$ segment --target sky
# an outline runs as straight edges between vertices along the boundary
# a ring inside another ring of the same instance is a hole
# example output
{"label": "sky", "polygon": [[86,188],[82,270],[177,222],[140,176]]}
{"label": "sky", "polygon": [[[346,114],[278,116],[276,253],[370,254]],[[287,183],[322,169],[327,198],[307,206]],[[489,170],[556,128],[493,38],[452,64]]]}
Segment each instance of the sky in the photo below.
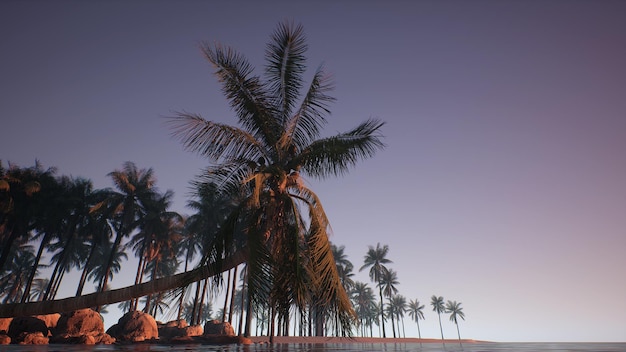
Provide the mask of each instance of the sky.
{"label": "sky", "polygon": [[[140,168],[153,168],[159,189],[175,191],[174,210],[188,215],[189,183],[209,161],[184,150],[163,121],[178,111],[197,113],[214,122],[237,124],[210,66],[199,50],[200,42],[221,43],[239,50],[262,75],[265,45],[279,22],[292,21],[303,25],[307,36],[308,78],[321,63],[334,76],[336,100],[323,137],[349,130],[370,117],[383,120],[386,149],[359,164],[346,176],[324,180],[305,179],[321,198],[332,225],[332,242],[343,247],[356,269],[355,280],[370,283],[366,270],[358,273],[368,246],[389,245],[389,267],[398,273],[400,294],[425,304],[425,320],[419,323],[423,337],[440,337],[437,317],[429,304],[432,294],[461,302],[467,319],[459,323],[461,337],[497,341],[626,341],[626,64],[626,1],[261,1],[6,1],[0,1],[0,159],[26,168],[38,160],[46,167],[57,167],[59,175],[91,178],[96,188],[113,187],[107,174],[131,160]],[[133,263],[112,281],[112,287],[126,286],[134,277]],[[456,338],[455,325],[443,316],[444,336]],[[416,324],[406,319],[406,336],[417,336]],[[118,319],[112,311],[107,326]]]}

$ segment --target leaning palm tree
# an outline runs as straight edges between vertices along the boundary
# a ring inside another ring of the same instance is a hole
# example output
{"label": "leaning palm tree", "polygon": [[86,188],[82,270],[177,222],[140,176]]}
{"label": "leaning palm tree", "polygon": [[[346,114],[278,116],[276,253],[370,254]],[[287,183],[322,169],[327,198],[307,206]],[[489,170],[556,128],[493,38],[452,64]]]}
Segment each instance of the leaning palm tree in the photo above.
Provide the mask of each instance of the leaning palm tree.
{"label": "leaning palm tree", "polygon": [[[252,74],[252,68],[246,59],[231,48],[203,44],[202,49],[206,57],[214,66],[223,91],[237,115],[241,128],[206,120],[196,114],[180,113],[171,119],[174,136],[180,139],[187,149],[207,157],[212,164],[201,177],[204,181],[215,182],[220,191],[233,197],[243,197],[244,201],[232,212],[207,258],[217,259],[239,247],[247,250],[249,305],[253,306],[268,292],[270,304],[279,319],[285,322],[293,305],[302,312],[310,308],[315,312],[316,322],[323,322],[326,312],[339,314],[343,332],[348,332],[354,315],[347,295],[339,280],[328,237],[329,222],[319,199],[305,184],[303,174],[320,179],[343,174],[359,160],[370,157],[383,146],[379,132],[384,123],[377,120],[368,120],[351,131],[330,137],[318,139],[329,112],[328,106],[334,99],[328,94],[333,86],[321,67],[314,73],[311,83],[302,97],[300,91],[304,83],[306,42],[302,27],[284,23],[278,26],[266,50],[265,80]],[[307,220],[300,211],[303,207],[309,211]],[[241,233],[241,237],[233,238],[233,233]],[[318,324],[317,334],[324,332]]]}
{"label": "leaning palm tree", "polygon": [[460,335],[458,324],[458,317],[465,321],[465,316],[460,302],[452,301],[448,300],[446,304],[445,309],[446,313],[450,314],[450,320],[454,322],[456,326],[459,340],[460,345],[461,344],[461,340]]}
{"label": "leaning palm tree", "polygon": [[[201,178],[201,182],[215,182],[221,192],[232,198],[242,199],[221,226],[218,237],[206,245],[204,259],[198,269],[130,287],[64,301],[64,309],[120,302],[147,294],[179,287],[225,271],[245,261],[249,269],[248,284],[250,307],[263,306],[258,297],[268,297],[270,312],[287,317],[293,305],[302,311],[312,309],[323,322],[326,315],[339,314],[343,333],[349,333],[355,315],[347,295],[340,282],[328,240],[329,224],[320,200],[305,184],[304,175],[321,179],[344,174],[360,160],[371,157],[384,147],[380,130],[385,123],[375,119],[366,120],[351,131],[320,139],[333,98],[328,94],[333,85],[321,67],[313,75],[307,90],[300,96],[304,81],[306,43],[302,27],[282,23],[273,35],[267,50],[266,81],[252,74],[252,68],[245,58],[233,50],[219,45],[203,45],[202,49],[207,59],[213,64],[226,96],[237,115],[242,128],[209,121],[197,115],[182,112],[171,119],[173,135],[182,141],[186,149],[205,155],[213,163]],[[0,316],[20,314],[37,314],[59,308],[61,302],[49,302],[43,306],[33,302],[22,306],[12,305],[0,306]],[[119,227],[124,235],[129,226]]]}
{"label": "leaning palm tree", "polygon": [[424,312],[423,314],[424,305],[421,305],[419,301],[417,300],[410,300],[408,305],[408,309],[409,315],[412,319],[414,319],[417,325],[418,332],[418,336],[421,340],[421,333],[419,325],[419,319],[424,320]]}
{"label": "leaning palm tree", "polygon": [[378,286],[381,310],[380,313],[380,325],[382,325],[383,338],[386,337],[383,312],[383,287],[381,284],[381,278],[384,272],[388,270],[385,265],[393,262],[386,258],[389,250],[388,244],[382,247],[378,242],[376,248],[369,246],[364,261],[364,265],[358,270],[361,271],[367,268],[370,268],[369,275],[370,279]]}
{"label": "leaning palm tree", "polygon": [[434,295],[431,298],[431,306],[433,307],[433,311],[434,311],[438,314],[442,341],[444,341],[444,337],[443,332],[441,321],[441,313],[445,312],[444,300],[442,296],[438,296]]}

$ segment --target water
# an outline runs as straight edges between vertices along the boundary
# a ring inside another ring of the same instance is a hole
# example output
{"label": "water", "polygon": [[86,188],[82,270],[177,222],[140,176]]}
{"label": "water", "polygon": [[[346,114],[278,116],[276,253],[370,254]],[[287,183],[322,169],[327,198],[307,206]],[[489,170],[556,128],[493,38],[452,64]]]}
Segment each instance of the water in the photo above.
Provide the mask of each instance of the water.
{"label": "water", "polygon": [[458,345],[431,343],[426,344],[412,343],[353,343],[349,344],[329,343],[327,344],[277,344],[273,345],[263,344],[241,345],[140,345],[98,345],[94,346],[74,345],[0,345],[0,352],[218,352],[311,352],[315,351],[328,352],[342,351],[347,352],[374,351],[401,352],[511,352],[519,351],[526,352],[536,351],[563,352],[626,352],[626,343],[478,343]]}

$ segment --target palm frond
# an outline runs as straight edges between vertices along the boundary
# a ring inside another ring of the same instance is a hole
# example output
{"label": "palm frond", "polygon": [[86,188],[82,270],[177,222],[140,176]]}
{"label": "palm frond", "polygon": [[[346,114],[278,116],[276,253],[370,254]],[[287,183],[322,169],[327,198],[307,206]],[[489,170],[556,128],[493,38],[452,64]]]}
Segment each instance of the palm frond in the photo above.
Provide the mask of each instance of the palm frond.
{"label": "palm frond", "polygon": [[375,119],[370,119],[355,128],[351,131],[327,138],[315,141],[293,160],[293,169],[297,169],[297,165],[301,165],[304,171],[313,176],[319,178],[341,175],[346,173],[350,167],[355,165],[360,160],[373,156],[377,150],[384,148],[384,144],[382,141],[382,137],[378,132],[385,123]]}
{"label": "palm frond", "polygon": [[274,145],[280,136],[281,126],[275,118],[271,100],[258,76],[251,76],[253,68],[244,57],[232,49],[216,45],[212,47],[205,43],[200,47],[205,56],[216,68],[215,73],[222,85],[222,90],[237,115],[241,125],[258,139],[269,145]]}
{"label": "palm frond", "polygon": [[298,110],[286,123],[286,129],[279,143],[283,148],[286,148],[293,142],[298,149],[302,149],[319,136],[321,127],[327,122],[324,116],[330,113],[329,104],[336,99],[328,94],[334,87],[330,76],[324,73],[322,65],[315,73],[309,88]]}
{"label": "palm frond", "polygon": [[302,86],[302,75],[305,71],[305,63],[306,59],[304,55],[307,48],[303,27],[300,25],[295,26],[291,23],[281,23],[272,35],[271,40],[268,44],[265,54],[267,63],[265,71],[270,92],[275,100],[274,103],[280,115],[279,123],[282,126],[291,112],[299,95],[299,91]]}
{"label": "palm frond", "polygon": [[210,159],[210,161],[217,163],[230,161],[243,158],[255,160],[262,156],[264,148],[259,143],[253,136],[245,131],[235,127],[206,120],[198,115],[182,112],[167,120],[172,129],[172,136],[180,140],[186,150],[197,153]]}

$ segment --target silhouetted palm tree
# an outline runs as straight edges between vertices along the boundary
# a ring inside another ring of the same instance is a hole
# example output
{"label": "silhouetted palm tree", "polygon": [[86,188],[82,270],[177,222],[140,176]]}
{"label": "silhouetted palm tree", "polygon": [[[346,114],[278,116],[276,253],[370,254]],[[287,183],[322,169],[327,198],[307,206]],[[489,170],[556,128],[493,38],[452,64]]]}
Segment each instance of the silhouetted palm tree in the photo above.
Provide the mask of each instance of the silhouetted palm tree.
{"label": "silhouetted palm tree", "polygon": [[13,247],[6,270],[0,273],[0,297],[3,296],[3,304],[9,303],[18,302],[22,296],[28,279],[30,270],[33,266],[35,261],[35,256],[32,246],[26,244],[18,245],[14,242]]}
{"label": "silhouetted palm tree", "polygon": [[444,300],[442,296],[438,296],[434,295],[431,298],[431,306],[433,307],[433,311],[434,311],[438,314],[442,341],[444,340],[443,329],[442,330],[441,317],[441,313],[445,312]]}
{"label": "silhouetted palm tree", "polygon": [[[388,270],[385,265],[393,262],[386,258],[390,248],[385,244],[382,248],[379,242],[375,248],[369,245],[368,251],[364,259],[364,265],[358,270],[361,271],[370,267],[369,274],[370,279],[379,287],[380,306],[383,307],[383,287],[381,284],[381,278],[384,272]],[[381,308],[380,315],[380,324],[382,327],[383,337],[386,337],[384,322],[383,310]]]}
{"label": "silhouetted palm tree", "polygon": [[10,252],[16,242],[19,244],[28,242],[30,239],[30,235],[37,213],[41,208],[38,204],[37,196],[41,189],[41,180],[52,176],[57,170],[53,168],[44,170],[42,166],[37,160],[35,166],[28,168],[21,168],[16,165],[9,164],[9,168],[5,169],[0,162],[0,272],[2,272],[11,254]]}
{"label": "silhouetted palm tree", "polygon": [[445,307],[446,313],[450,314],[450,320],[454,322],[456,326],[459,340],[460,345],[461,341],[458,323],[458,317],[465,321],[465,316],[460,302],[452,301],[448,300]]}
{"label": "silhouetted palm tree", "polygon": [[130,162],[126,162],[121,170],[115,170],[109,174],[119,192],[111,190],[108,198],[102,206],[105,206],[104,210],[111,213],[112,218],[116,224],[115,232],[116,236],[108,257],[105,262],[103,280],[99,287],[103,290],[107,285],[109,278],[112,277],[111,270],[115,256],[119,251],[121,243],[123,238],[129,235],[136,226],[139,219],[143,213],[143,203],[153,197],[155,180],[152,169],[138,169],[134,163]]}
{"label": "silhouetted palm tree", "polygon": [[[397,287],[395,286],[399,284],[399,281],[397,279],[397,274],[393,269],[383,270],[380,280],[380,284],[383,289],[383,295],[388,298],[390,307],[392,304],[392,299],[398,291]],[[388,316],[391,319],[393,335],[396,339],[396,334],[394,322],[395,315],[392,314]],[[383,307],[384,310],[384,304]]]}
{"label": "silhouetted palm tree", "polygon": [[418,336],[421,340],[421,333],[419,325],[419,319],[424,320],[424,316],[423,312],[424,306],[423,304],[422,306],[418,300],[410,300],[408,307],[408,311],[411,318],[416,322],[418,331]]}
{"label": "silhouetted palm tree", "polygon": [[[310,304],[317,313],[316,321],[323,321],[325,310],[338,314],[343,331],[348,332],[354,315],[347,296],[340,282],[327,236],[328,220],[317,196],[306,185],[300,173],[320,178],[343,174],[360,159],[371,157],[383,145],[378,134],[383,123],[375,120],[366,121],[351,131],[323,139],[317,139],[329,113],[328,104],[334,100],[328,94],[332,86],[327,76],[320,68],[314,73],[311,84],[302,99],[300,93],[304,81],[306,43],[302,27],[280,23],[266,50],[266,81],[252,74],[252,68],[245,58],[232,49],[219,46],[202,45],[206,57],[214,66],[223,91],[237,115],[242,129],[206,120],[197,115],[182,112],[172,120],[175,134],[188,149],[206,156],[215,166],[209,167],[203,177],[217,185],[221,191],[233,196],[243,194],[246,199],[231,215],[229,223],[208,259],[216,259],[233,250],[232,234],[238,226],[246,234],[245,247],[248,252],[248,288],[251,301],[257,301],[264,291],[270,291],[270,306],[274,307],[281,320],[287,320],[291,306],[295,306],[303,313]],[[300,211],[302,205],[309,210],[309,219],[305,222]],[[323,333],[318,325],[317,334]],[[250,334],[247,326],[245,335]]]}

